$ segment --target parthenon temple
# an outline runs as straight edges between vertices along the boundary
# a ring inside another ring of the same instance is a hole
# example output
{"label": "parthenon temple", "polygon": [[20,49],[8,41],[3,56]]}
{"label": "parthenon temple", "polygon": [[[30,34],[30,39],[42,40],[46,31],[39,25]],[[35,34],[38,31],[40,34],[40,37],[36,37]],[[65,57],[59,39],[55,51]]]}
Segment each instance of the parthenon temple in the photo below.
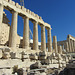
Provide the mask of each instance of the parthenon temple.
{"label": "parthenon temple", "polygon": [[[39,16],[33,12],[28,9],[24,8],[26,7],[21,6],[17,3],[11,0],[0,0],[0,75],[31,75],[50,75],[48,74],[54,75],[51,73],[55,73],[56,70],[57,72],[59,68],[61,72],[62,68],[63,70],[63,67],[68,67],[69,61],[71,61],[75,56],[74,57],[75,49],[75,37],[68,35],[66,40],[62,41],[57,41],[57,37],[55,36],[53,36],[53,42],[52,40],[51,29],[52,31],[51,25],[43,21],[42,17]],[[23,37],[21,40],[21,38],[17,33],[18,19],[18,15],[23,18],[24,24]],[[29,39],[29,22],[30,20],[33,24],[33,42],[31,43]],[[8,19],[6,14],[4,10],[4,9],[8,11],[12,14],[12,19],[11,26],[9,23],[9,19]],[[39,35],[38,30],[38,25],[40,25],[41,29],[41,40],[40,45],[38,39]],[[46,44],[46,34],[47,36],[48,41]],[[45,29],[47,29],[47,34],[45,33]],[[75,64],[74,67],[75,69]],[[33,74],[32,73],[33,71]]]}

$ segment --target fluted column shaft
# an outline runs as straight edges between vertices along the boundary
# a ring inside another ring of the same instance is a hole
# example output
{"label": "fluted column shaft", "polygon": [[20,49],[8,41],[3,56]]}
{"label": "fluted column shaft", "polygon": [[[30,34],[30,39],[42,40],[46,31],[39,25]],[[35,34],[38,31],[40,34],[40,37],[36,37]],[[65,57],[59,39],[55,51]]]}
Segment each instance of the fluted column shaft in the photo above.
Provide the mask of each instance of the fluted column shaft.
{"label": "fluted column shaft", "polygon": [[42,25],[41,28],[41,49],[42,51],[46,51],[46,43],[45,32],[45,26]]}
{"label": "fluted column shaft", "polygon": [[56,54],[58,51],[57,44],[57,40],[56,36],[53,36],[53,48],[55,51]]}
{"label": "fluted column shaft", "polygon": [[33,22],[34,26],[33,27],[33,50],[38,50],[38,22],[34,21],[36,22]]}
{"label": "fluted column shaft", "polygon": [[69,46],[67,41],[66,44],[66,52],[69,52]]}
{"label": "fluted column shaft", "polygon": [[48,52],[52,52],[52,43],[51,32],[51,28],[49,28],[48,31]]}
{"label": "fluted column shaft", "polygon": [[24,25],[23,38],[23,47],[24,49],[28,49],[29,47],[29,18],[28,17],[24,17]]}
{"label": "fluted column shaft", "polygon": [[73,53],[74,51],[75,47],[74,49],[75,44],[74,43],[74,39],[73,42]]}
{"label": "fluted column shaft", "polygon": [[75,51],[75,40],[74,42],[74,53]]}
{"label": "fluted column shaft", "polygon": [[9,42],[9,47],[16,47],[17,34],[17,23],[18,13],[15,11],[13,11],[12,14],[12,21],[10,29]]}
{"label": "fluted column shaft", "polygon": [[73,52],[73,40],[69,40],[71,41],[71,52]]}
{"label": "fluted column shaft", "polygon": [[71,41],[69,37],[67,38],[69,47],[69,51],[70,53],[72,49],[71,46]]}

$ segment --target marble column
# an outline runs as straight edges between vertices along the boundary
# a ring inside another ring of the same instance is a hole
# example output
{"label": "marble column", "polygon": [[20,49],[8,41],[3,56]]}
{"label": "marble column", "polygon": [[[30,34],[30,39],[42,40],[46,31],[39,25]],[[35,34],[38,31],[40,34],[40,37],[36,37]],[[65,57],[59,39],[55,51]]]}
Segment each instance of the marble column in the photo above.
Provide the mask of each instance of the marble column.
{"label": "marble column", "polygon": [[55,53],[58,53],[57,43],[57,39],[56,36],[53,36],[53,48],[55,51]]}
{"label": "marble column", "polygon": [[24,49],[28,49],[29,47],[29,18],[25,16],[24,19],[24,25],[23,38],[23,47]]}
{"label": "marble column", "polygon": [[2,23],[3,17],[3,6],[4,5],[0,4],[0,25]]}
{"label": "marble column", "polygon": [[71,40],[71,52],[73,52],[73,40]]}
{"label": "marble column", "polygon": [[16,44],[17,40],[16,42],[17,38],[17,22],[18,16],[18,12],[14,11],[12,11],[12,21],[10,29],[9,42],[9,47],[16,47]]}
{"label": "marble column", "polygon": [[69,52],[69,47],[68,42],[64,43],[66,44],[66,52]]}
{"label": "marble column", "polygon": [[73,39],[73,53],[75,48],[74,49],[75,46],[74,41]]}
{"label": "marble column", "polygon": [[41,49],[42,51],[46,51],[46,43],[45,32],[45,26],[43,24],[41,27]]}
{"label": "marble column", "polygon": [[67,39],[69,48],[69,52],[71,52],[72,48],[71,50],[71,46],[70,35],[68,35]]}
{"label": "marble column", "polygon": [[75,40],[74,42],[74,53],[75,51]]}
{"label": "marble column", "polygon": [[48,28],[48,52],[52,52],[52,43],[51,32],[51,28]]}
{"label": "marble column", "polygon": [[58,53],[61,54],[62,54],[62,46],[58,46]]}
{"label": "marble column", "polygon": [[38,50],[38,22],[34,21],[33,24],[34,24],[33,29],[33,50]]}

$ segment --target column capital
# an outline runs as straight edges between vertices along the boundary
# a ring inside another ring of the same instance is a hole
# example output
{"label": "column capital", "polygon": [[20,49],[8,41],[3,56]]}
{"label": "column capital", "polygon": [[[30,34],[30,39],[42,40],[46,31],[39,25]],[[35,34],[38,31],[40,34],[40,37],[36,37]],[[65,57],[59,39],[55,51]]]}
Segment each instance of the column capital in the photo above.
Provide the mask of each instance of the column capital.
{"label": "column capital", "polygon": [[30,17],[26,16],[21,17],[24,19],[26,18],[30,19],[28,18]]}
{"label": "column capital", "polygon": [[18,14],[19,13],[15,10],[13,10],[11,11],[12,15],[14,12]]}
{"label": "column capital", "polygon": [[36,20],[32,21],[33,24],[37,23],[38,25],[38,21],[34,21]]}

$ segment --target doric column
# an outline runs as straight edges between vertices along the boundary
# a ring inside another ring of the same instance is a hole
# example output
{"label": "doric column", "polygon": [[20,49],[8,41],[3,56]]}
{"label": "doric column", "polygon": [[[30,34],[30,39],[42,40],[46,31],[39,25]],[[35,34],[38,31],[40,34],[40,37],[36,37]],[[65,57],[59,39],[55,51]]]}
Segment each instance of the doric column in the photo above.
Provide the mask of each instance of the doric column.
{"label": "doric column", "polygon": [[75,51],[75,40],[74,42],[74,53]]}
{"label": "doric column", "polygon": [[34,21],[33,24],[34,24],[33,29],[33,50],[38,50],[38,22]]}
{"label": "doric column", "polygon": [[69,40],[71,41],[71,52],[73,52],[73,40]]}
{"label": "doric column", "polygon": [[17,34],[17,23],[18,13],[16,11],[12,11],[12,21],[10,29],[9,42],[9,47],[16,47]]}
{"label": "doric column", "polygon": [[42,51],[46,51],[46,43],[45,32],[45,26],[43,24],[41,27],[41,49]]}
{"label": "doric column", "polygon": [[56,36],[53,36],[53,48],[55,51],[55,53],[58,53],[57,43],[57,39]]}
{"label": "doric column", "polygon": [[62,54],[62,46],[58,46],[58,53],[61,54]]}
{"label": "doric column", "polygon": [[3,17],[3,6],[4,5],[0,4],[0,25],[2,23]]}
{"label": "doric column", "polygon": [[28,17],[24,17],[24,25],[23,38],[23,48],[28,49],[29,47],[29,18]]}
{"label": "doric column", "polygon": [[69,49],[68,42],[65,43],[66,47],[66,52],[69,52]]}
{"label": "doric column", "polygon": [[52,43],[51,32],[51,28],[48,28],[48,52],[52,52]]}
{"label": "doric column", "polygon": [[74,51],[75,47],[74,49],[75,45],[74,40],[73,41],[73,53]]}
{"label": "doric column", "polygon": [[71,52],[72,48],[71,50],[71,46],[70,35],[68,35],[67,38],[69,48],[69,52]]}

